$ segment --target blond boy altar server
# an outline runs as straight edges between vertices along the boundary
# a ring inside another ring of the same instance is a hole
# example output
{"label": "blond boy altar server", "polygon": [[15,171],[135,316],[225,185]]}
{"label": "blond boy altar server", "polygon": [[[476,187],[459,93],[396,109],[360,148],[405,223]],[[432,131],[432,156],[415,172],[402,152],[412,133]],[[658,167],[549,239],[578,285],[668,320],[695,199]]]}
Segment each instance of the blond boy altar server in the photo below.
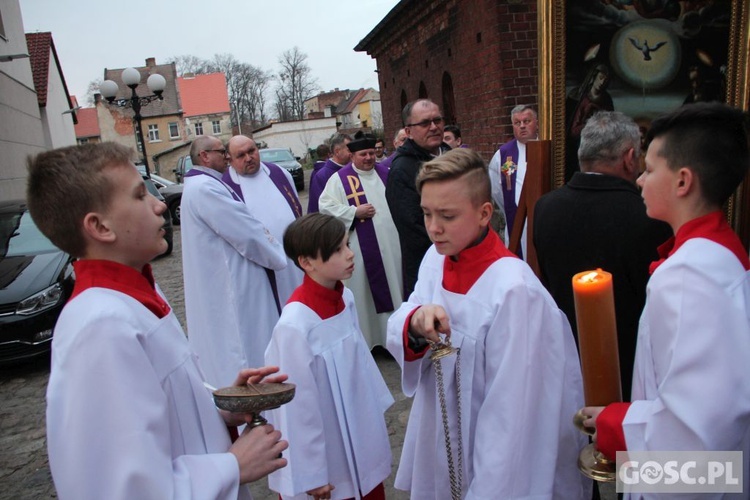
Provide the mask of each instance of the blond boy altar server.
{"label": "blond boy altar server", "polygon": [[[470,149],[456,149],[424,164],[416,179],[427,231],[433,243],[421,264],[414,294],[392,315],[388,325],[388,348],[402,367],[402,387],[405,394],[414,398],[395,486],[410,491],[411,499],[459,498],[504,499],[525,498],[565,500],[591,498],[591,484],[577,469],[578,452],[587,442],[572,424],[571,413],[583,400],[579,359],[568,321],[526,263],[510,252],[489,225],[492,210],[490,180],[483,159]],[[447,337],[458,352],[441,359],[442,383],[438,381],[436,362],[431,359],[428,344]]]}

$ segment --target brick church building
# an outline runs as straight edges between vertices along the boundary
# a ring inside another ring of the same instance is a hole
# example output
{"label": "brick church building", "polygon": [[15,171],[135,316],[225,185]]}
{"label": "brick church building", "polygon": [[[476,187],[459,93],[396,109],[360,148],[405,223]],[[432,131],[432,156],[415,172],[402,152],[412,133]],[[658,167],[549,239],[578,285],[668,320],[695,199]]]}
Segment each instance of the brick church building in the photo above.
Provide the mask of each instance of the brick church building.
{"label": "brick church building", "polygon": [[389,13],[356,47],[355,51],[365,51],[377,61],[386,139],[402,126],[400,114],[405,104],[417,98],[428,97],[440,106],[448,124],[458,125],[462,132],[463,141],[488,160],[500,144],[513,137],[509,111],[518,104],[529,104],[537,108],[537,0],[402,0]]}

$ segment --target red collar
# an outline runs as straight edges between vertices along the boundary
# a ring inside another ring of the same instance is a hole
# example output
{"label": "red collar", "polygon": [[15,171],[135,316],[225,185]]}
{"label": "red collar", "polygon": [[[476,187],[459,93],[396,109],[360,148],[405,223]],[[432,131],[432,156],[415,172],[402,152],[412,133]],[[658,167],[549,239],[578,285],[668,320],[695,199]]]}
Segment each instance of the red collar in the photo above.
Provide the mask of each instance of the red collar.
{"label": "red collar", "polygon": [[443,287],[447,290],[455,293],[466,294],[473,285],[492,263],[504,257],[518,257],[509,251],[500,239],[496,232],[490,230],[481,242],[460,252],[455,260],[445,256],[443,270]]}
{"label": "red collar", "polygon": [[333,290],[326,288],[315,281],[306,274],[303,279],[303,283],[295,289],[287,303],[295,302],[299,302],[307,306],[319,315],[321,319],[325,320],[338,314],[344,310],[343,291],[343,283],[339,281]]}
{"label": "red collar", "polygon": [[76,281],[71,298],[72,299],[87,289],[94,287],[111,289],[125,294],[137,300],[158,317],[163,318],[169,314],[170,308],[166,302],[156,291],[151,266],[146,264],[141,273],[130,267],[116,262],[104,260],[91,260],[85,259],[73,262],[76,276]]}
{"label": "red collar", "polygon": [[658,252],[660,259],[650,264],[649,270],[652,274],[665,260],[676,252],[684,243],[693,238],[704,238],[723,246],[734,253],[746,270],[750,270],[750,259],[740,240],[728,224],[722,212],[716,211],[687,222],[678,229],[677,233],[658,248]]}

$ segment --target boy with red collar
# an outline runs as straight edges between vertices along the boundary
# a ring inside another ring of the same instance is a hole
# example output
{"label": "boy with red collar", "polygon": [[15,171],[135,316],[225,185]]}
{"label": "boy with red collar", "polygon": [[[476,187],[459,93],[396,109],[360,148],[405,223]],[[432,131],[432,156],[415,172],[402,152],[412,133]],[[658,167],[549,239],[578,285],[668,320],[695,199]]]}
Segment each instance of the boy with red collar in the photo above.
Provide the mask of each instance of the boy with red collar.
{"label": "boy with red collar", "polygon": [[[469,149],[455,149],[424,164],[417,177],[426,229],[433,243],[423,259],[413,294],[392,316],[388,324],[388,349],[402,367],[402,389],[407,396],[414,397],[395,487],[411,492],[411,498],[451,498],[591,498],[591,484],[576,468],[578,450],[586,444],[582,435],[576,435],[568,413],[583,401],[579,360],[568,321],[526,263],[511,253],[488,225],[492,214],[491,187],[487,169],[479,154]],[[460,352],[441,359],[442,384],[426,344],[447,338]]]}
{"label": "boy with red collar", "polygon": [[295,397],[291,402],[265,415],[281,430],[291,444],[287,455],[290,466],[269,475],[269,486],[285,499],[300,498],[331,499],[358,498],[377,500],[385,498],[382,482],[390,474],[392,460],[384,413],[393,404],[393,399],[373,359],[359,326],[352,292],[342,284],[342,280],[349,279],[354,269],[354,253],[349,247],[349,234],[343,223],[333,216],[313,212],[292,222],[285,231],[283,241],[286,254],[305,274],[302,285],[295,290],[283,310],[266,351],[265,362],[280,366],[297,385]]}
{"label": "boy with red collar", "polygon": [[646,170],[638,180],[649,217],[668,222],[676,235],[659,248],[660,260],[652,264],[646,303],[640,321],[633,380],[632,402],[584,408],[585,426],[595,428],[598,449],[614,460],[617,451],[715,451],[744,451],[744,470],[748,470],[750,451],[750,380],[746,365],[750,357],[750,279],[748,253],[725,219],[720,209],[746,176],[749,163],[747,116],[741,111],[719,103],[697,103],[685,106],[654,121],[648,134],[650,143],[646,157]]}
{"label": "boy with red collar", "polygon": [[[256,480],[287,464],[279,455],[288,445],[270,425],[245,431],[233,445],[226,427],[247,423],[252,416],[239,416],[217,410],[179,323],[152,277],[149,262],[167,249],[162,227],[165,205],[148,193],[142,178],[131,161],[132,151],[113,142],[63,148],[41,153],[29,162],[27,201],[33,220],[54,244],[79,259],[74,264],[77,280],[72,297],[59,316],[53,341],[51,374],[47,391],[47,439],[51,471],[59,497],[80,499],[193,498],[228,499],[251,498],[244,484]],[[256,383],[279,370],[275,367],[241,370],[234,385]],[[287,379],[282,374],[268,377],[268,381],[279,382]]]}

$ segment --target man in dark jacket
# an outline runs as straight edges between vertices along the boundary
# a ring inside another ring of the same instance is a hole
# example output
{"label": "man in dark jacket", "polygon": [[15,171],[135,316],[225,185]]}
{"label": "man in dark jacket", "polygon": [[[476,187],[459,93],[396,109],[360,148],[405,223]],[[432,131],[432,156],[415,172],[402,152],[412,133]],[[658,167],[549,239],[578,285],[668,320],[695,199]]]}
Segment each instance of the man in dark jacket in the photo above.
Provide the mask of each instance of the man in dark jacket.
{"label": "man in dark jacket", "polygon": [[664,223],[648,218],[645,207],[635,183],[639,173],[639,160],[641,144],[639,128],[632,119],[619,112],[602,111],[591,117],[583,129],[578,154],[581,171],[574,173],[568,184],[541,197],[535,207],[533,241],[537,252],[542,281],[569,320],[577,342],[577,326],[571,278],[578,272],[600,268],[612,274],[623,399],[629,401],[639,319],[646,299],[646,285],[649,278],[649,264],[658,258],[657,247],[671,237],[671,229]]}
{"label": "man in dark jacket", "polygon": [[386,191],[386,196],[391,214],[399,234],[402,258],[404,289],[404,299],[408,298],[414,288],[420,264],[425,253],[431,244],[424,225],[424,219],[415,182],[418,171],[422,164],[450,149],[443,141],[444,123],[439,106],[428,99],[420,99],[405,105],[402,114],[404,128],[408,136],[403,145],[399,147],[391,164]]}

